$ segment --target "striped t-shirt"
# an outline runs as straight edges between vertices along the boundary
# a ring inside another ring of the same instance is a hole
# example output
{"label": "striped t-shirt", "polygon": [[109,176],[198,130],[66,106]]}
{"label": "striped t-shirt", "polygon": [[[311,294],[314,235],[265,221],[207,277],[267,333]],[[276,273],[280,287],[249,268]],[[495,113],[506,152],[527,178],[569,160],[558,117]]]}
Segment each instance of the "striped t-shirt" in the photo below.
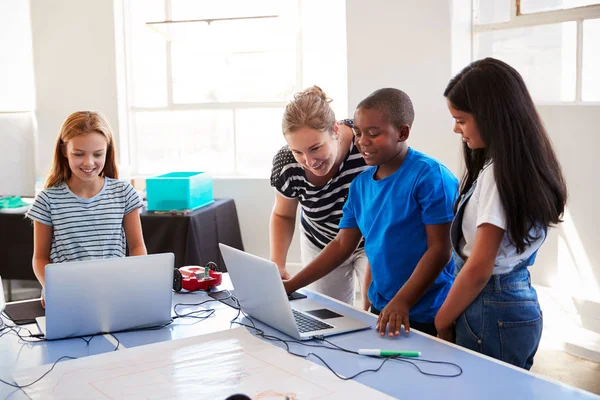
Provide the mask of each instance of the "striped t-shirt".
{"label": "striped t-shirt", "polygon": [[[342,210],[348,195],[350,184],[355,177],[363,171],[368,168],[356,146],[352,143],[349,153],[340,166],[338,172],[328,183],[321,187],[317,187],[308,181],[304,170],[294,157],[288,146],[281,148],[274,158],[270,184],[283,196],[287,198],[297,198],[301,206],[301,230],[314,245],[321,249],[334,239],[339,230],[338,225],[342,216]],[[362,241],[359,247],[363,247]]]}
{"label": "striped t-shirt", "polygon": [[105,178],[104,186],[98,194],[88,199],[79,197],[73,193],[65,182],[44,190],[39,193],[27,215],[31,219],[53,227],[53,233],[51,246],[50,259],[52,263],[103,258],[124,257],[126,253],[126,239],[123,227],[123,219],[125,215],[142,206],[142,201],[132,186],[127,182],[109,178]]}

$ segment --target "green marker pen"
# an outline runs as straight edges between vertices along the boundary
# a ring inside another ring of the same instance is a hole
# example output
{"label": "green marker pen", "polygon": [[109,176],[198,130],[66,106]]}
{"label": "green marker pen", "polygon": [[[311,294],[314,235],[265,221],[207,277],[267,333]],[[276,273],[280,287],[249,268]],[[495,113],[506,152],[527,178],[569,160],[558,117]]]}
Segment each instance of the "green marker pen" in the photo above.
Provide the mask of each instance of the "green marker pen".
{"label": "green marker pen", "polygon": [[358,349],[358,353],[362,355],[379,356],[389,357],[391,356],[414,357],[420,357],[422,352],[414,351],[399,351],[391,350],[369,349]]}

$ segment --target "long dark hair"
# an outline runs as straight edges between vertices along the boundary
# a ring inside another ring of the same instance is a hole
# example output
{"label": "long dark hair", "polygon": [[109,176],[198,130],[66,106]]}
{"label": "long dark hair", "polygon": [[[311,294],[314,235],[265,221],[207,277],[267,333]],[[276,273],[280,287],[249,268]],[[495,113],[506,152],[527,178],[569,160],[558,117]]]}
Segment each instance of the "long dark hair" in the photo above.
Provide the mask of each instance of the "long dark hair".
{"label": "long dark hair", "polygon": [[567,189],[561,168],[551,143],[524,82],[519,73],[509,65],[497,59],[487,58],[473,62],[452,79],[443,93],[455,109],[472,114],[479,129],[485,148],[472,150],[463,142],[463,149],[466,168],[461,180],[460,193],[464,194],[472,185],[487,160],[493,161],[493,167],[501,201],[506,214],[509,239],[520,254],[535,238],[528,233],[532,227],[546,227],[560,223],[567,197]]}

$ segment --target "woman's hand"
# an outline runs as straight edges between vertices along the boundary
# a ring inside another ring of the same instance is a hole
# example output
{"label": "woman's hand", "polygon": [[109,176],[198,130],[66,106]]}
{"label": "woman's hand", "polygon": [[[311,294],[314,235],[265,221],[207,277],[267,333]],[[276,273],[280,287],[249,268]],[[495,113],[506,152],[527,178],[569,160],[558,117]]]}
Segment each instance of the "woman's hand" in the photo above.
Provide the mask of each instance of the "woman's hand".
{"label": "woman's hand", "polygon": [[369,299],[367,294],[363,294],[363,310],[365,311],[369,311],[371,306],[371,303]]}
{"label": "woman's hand", "polygon": [[285,281],[290,279],[291,277],[290,273],[289,273],[285,267],[280,267],[278,268],[281,278],[281,279]]}

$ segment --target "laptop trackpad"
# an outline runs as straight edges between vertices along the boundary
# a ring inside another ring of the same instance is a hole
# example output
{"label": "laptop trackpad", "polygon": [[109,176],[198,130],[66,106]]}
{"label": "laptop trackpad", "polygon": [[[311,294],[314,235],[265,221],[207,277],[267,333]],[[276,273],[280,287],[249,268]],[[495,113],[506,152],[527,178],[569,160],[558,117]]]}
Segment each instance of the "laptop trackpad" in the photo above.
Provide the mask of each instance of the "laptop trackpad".
{"label": "laptop trackpad", "polygon": [[324,320],[327,319],[343,317],[343,315],[338,314],[328,309],[315,309],[317,310],[302,311]]}

